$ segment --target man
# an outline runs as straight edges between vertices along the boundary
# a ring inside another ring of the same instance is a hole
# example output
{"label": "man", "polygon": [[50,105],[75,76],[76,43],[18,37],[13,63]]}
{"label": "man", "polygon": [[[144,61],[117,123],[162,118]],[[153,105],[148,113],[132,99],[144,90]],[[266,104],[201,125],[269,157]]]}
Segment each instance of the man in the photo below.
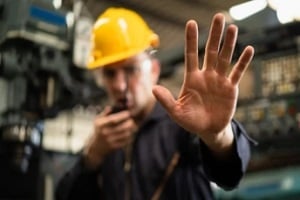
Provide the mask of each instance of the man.
{"label": "man", "polygon": [[106,90],[109,98],[115,107],[108,106],[95,118],[94,131],[86,145],[78,162],[61,180],[57,187],[56,195],[57,200],[76,199],[134,199],[138,200],[157,199],[186,199],[204,200],[213,199],[213,195],[210,185],[211,180],[224,189],[231,189],[237,186],[246,170],[250,156],[249,139],[240,124],[233,120],[234,113],[238,95],[238,84],[253,57],[254,49],[249,46],[245,48],[239,59],[228,74],[237,36],[237,27],[231,24],[227,29],[222,47],[220,45],[225,23],[224,17],[221,13],[214,16],[206,46],[203,66],[199,70],[198,61],[198,30],[196,22],[191,19],[186,25],[185,71],[183,84],[179,96],[175,99],[166,88],[156,85],[159,77],[160,67],[159,61],[151,54],[150,47],[157,47],[159,42],[158,37],[147,25],[137,13],[126,9],[118,8],[109,8],[97,19],[93,31],[93,47],[88,65],[99,79]]}

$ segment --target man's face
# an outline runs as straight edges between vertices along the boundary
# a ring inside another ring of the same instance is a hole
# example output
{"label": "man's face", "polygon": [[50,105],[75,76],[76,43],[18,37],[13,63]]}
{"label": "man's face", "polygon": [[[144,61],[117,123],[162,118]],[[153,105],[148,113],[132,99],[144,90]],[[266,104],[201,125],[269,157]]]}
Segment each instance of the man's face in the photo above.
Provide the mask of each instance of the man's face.
{"label": "man's face", "polygon": [[102,77],[102,83],[106,90],[111,101],[115,105],[123,106],[125,101],[125,106],[129,109],[132,115],[135,116],[145,111],[154,98],[152,92],[152,87],[157,81],[159,74],[159,66],[155,66],[154,61],[146,53],[142,53],[128,59],[115,63],[108,65],[104,67],[100,68],[98,73],[100,73]]}

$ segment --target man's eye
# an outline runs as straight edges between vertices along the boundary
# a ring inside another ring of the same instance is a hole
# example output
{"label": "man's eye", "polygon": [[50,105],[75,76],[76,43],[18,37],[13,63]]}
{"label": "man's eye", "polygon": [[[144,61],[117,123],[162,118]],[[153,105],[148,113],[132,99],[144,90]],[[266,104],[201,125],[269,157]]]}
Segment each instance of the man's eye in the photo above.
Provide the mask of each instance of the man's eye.
{"label": "man's eye", "polygon": [[110,78],[114,77],[115,75],[115,71],[111,70],[104,70],[103,73],[105,77]]}
{"label": "man's eye", "polygon": [[138,70],[137,67],[126,67],[124,70],[127,75],[131,75],[135,74]]}
{"label": "man's eye", "polygon": [[128,67],[124,69],[124,70],[126,74],[130,74],[134,73],[134,68],[132,67]]}

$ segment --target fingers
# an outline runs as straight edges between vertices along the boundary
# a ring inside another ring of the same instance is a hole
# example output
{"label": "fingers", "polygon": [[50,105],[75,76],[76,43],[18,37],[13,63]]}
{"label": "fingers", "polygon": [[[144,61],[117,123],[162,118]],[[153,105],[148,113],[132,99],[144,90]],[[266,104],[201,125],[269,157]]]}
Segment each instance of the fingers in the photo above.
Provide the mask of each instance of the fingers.
{"label": "fingers", "polygon": [[119,135],[123,133],[121,132],[127,132],[125,131],[134,132],[136,131],[136,127],[132,119],[129,119],[124,121],[117,124],[112,124],[110,123],[102,128],[102,134],[105,135]]}
{"label": "fingers", "polygon": [[186,67],[185,70],[185,74],[187,74],[189,72],[191,72],[198,69],[199,66],[198,61],[198,30],[197,23],[193,20],[189,20],[186,25],[186,32],[185,51],[185,63]]}
{"label": "fingers", "polygon": [[222,37],[225,24],[225,18],[221,13],[217,13],[213,18],[209,33],[209,34],[205,49],[204,63],[203,68],[205,70],[209,70],[214,69],[217,63],[220,45]]}
{"label": "fingers", "polygon": [[111,109],[107,109],[107,111],[102,111],[104,112],[100,114],[98,118],[95,119],[95,122],[97,127],[101,127],[107,125],[114,125],[118,124],[127,119],[130,118],[130,114],[129,111],[124,111],[114,114],[109,115]]}
{"label": "fingers", "polygon": [[113,149],[118,149],[123,147],[128,144],[131,140],[132,136],[132,132],[126,131],[122,131],[124,132],[120,132],[120,134],[118,134],[110,135],[108,139],[107,138],[107,142],[111,145],[109,146]]}
{"label": "fingers", "polygon": [[243,75],[250,63],[253,57],[254,53],[254,48],[251,46],[247,46],[242,53],[237,62],[234,66],[230,74],[229,73],[229,78],[234,85],[238,84]]}
{"label": "fingers", "polygon": [[238,30],[236,26],[234,25],[230,25],[227,30],[223,45],[219,55],[217,65],[215,70],[221,75],[225,76],[228,69],[230,65],[232,58],[234,50],[236,43]]}
{"label": "fingers", "polygon": [[175,100],[170,91],[163,87],[158,85],[157,85],[155,86],[154,86],[152,91],[157,100],[158,100],[167,111],[167,112],[171,113],[175,105]]}
{"label": "fingers", "polygon": [[134,124],[133,120],[127,120],[123,122],[122,123],[115,126],[111,126],[104,128],[103,127],[102,134],[103,136],[107,142],[108,143],[110,144],[111,148],[115,149],[120,148],[127,144],[133,139],[132,136],[136,131],[137,130],[137,126]]}
{"label": "fingers", "polygon": [[[96,141],[97,146],[102,146],[103,151],[106,152],[123,147],[123,144],[126,144],[130,142],[132,138],[132,135],[136,132],[137,128],[136,124],[135,124],[133,119],[126,117],[128,118],[121,118],[125,116],[127,116],[121,112],[117,114],[114,114],[118,117],[111,115],[97,119],[99,120],[95,122],[95,137],[94,141]],[[115,121],[118,120],[118,122]]]}
{"label": "fingers", "polygon": [[96,117],[102,117],[108,115],[110,113],[111,109],[109,106],[108,106],[104,107],[104,109],[100,112],[98,113]]}
{"label": "fingers", "polygon": [[[225,27],[225,17],[220,12],[214,16],[210,30],[208,39],[206,45],[204,61],[203,70],[210,70],[214,69],[216,72],[222,76],[225,76],[228,69],[232,60],[232,58],[237,39],[238,29],[235,25],[230,25],[227,29],[225,38],[220,52],[220,47],[222,39],[223,31]],[[254,51],[253,47],[249,46],[243,51],[238,61],[235,65],[229,76],[230,79],[233,84],[238,84],[245,71],[249,65],[254,55]]]}

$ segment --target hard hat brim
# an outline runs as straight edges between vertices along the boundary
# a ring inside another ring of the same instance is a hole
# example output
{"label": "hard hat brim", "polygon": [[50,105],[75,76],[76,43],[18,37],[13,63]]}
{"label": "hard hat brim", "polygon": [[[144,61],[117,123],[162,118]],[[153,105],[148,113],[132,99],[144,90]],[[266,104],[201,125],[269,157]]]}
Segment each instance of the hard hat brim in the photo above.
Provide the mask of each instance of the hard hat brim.
{"label": "hard hat brim", "polygon": [[93,61],[89,61],[87,65],[87,67],[90,71],[91,70],[103,67],[109,64],[116,63],[116,62],[124,60],[140,53],[144,51],[148,48],[148,46],[141,49],[137,49],[131,50],[117,54],[109,56]]}

